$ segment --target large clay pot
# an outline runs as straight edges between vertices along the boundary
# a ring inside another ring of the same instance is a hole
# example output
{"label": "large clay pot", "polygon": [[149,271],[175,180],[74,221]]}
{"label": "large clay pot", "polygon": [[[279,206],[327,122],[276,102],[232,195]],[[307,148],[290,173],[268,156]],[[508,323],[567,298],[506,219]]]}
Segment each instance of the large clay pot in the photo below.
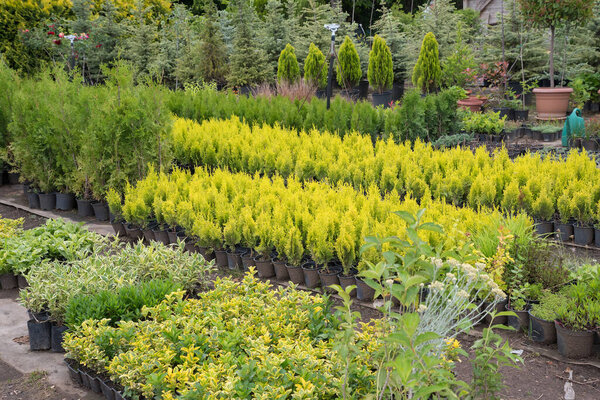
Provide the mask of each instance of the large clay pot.
{"label": "large clay pot", "polygon": [[573,91],[572,88],[565,87],[563,88],[536,88],[532,90],[536,97],[536,102],[537,118],[542,120],[561,119],[565,119],[568,108],[569,100],[570,96]]}
{"label": "large clay pot", "polygon": [[481,108],[483,104],[483,101],[476,97],[468,97],[470,98],[460,100],[459,99],[457,103],[460,108],[467,110],[467,109],[473,111],[471,112],[476,112],[481,111]]}

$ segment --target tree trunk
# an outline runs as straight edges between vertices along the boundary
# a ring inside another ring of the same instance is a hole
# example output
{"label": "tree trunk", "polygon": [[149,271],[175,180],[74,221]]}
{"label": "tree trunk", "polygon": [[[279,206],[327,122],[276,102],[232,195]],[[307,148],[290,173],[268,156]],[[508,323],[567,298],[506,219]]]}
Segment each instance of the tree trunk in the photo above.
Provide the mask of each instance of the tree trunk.
{"label": "tree trunk", "polygon": [[555,32],[555,27],[551,25],[550,29],[551,33],[550,42],[549,68],[550,80],[550,87],[553,88],[555,87],[554,74],[554,54]]}

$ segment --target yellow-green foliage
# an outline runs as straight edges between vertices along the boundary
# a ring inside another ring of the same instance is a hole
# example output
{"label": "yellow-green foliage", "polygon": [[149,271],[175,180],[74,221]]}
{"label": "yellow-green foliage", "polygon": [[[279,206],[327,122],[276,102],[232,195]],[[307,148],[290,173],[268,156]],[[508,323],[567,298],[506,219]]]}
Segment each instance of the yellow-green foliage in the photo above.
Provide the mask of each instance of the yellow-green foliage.
{"label": "yellow-green foliage", "polygon": [[347,383],[347,390],[361,399],[374,388],[375,380],[375,368],[371,354],[380,348],[380,331],[364,325],[351,343],[357,346],[348,359],[342,360],[334,347],[335,342],[330,318],[324,298],[293,289],[273,289],[266,283],[259,282],[249,273],[240,284],[229,279],[217,280],[214,290],[201,293],[198,299],[182,299],[183,292],[172,293],[160,304],[145,310],[146,319],[138,322],[123,322],[118,328],[108,327],[107,320],[97,321],[88,320],[76,330],[66,334],[64,344],[68,356],[93,369],[107,373],[126,388],[126,394],[169,400],[177,398],[232,399],[338,399],[342,397],[341,390],[346,362],[352,363],[352,372]]}
{"label": "yellow-green foliage", "polygon": [[[600,193],[600,171],[587,154],[574,151],[565,158],[547,157],[543,159],[538,155],[527,154],[510,161],[506,150],[500,150],[491,155],[483,148],[474,151],[458,148],[436,150],[429,145],[418,141],[413,144],[398,144],[391,141],[379,141],[373,146],[370,139],[355,133],[347,134],[343,139],[336,135],[314,130],[303,132],[264,125],[251,127],[235,118],[230,120],[208,120],[201,124],[185,119],[176,119],[173,131],[174,150],[177,160],[184,164],[226,168],[235,172],[258,173],[268,176],[278,174],[285,178],[294,175],[301,181],[326,180],[333,184],[347,183],[360,190],[376,186],[382,194],[395,191],[402,196],[409,194],[417,200],[440,199],[455,205],[502,207],[511,212],[526,212],[539,219],[549,219],[556,211],[558,199],[563,193],[586,192],[591,195],[589,212],[598,220]],[[542,195],[546,197],[541,204],[538,197]]]}
{"label": "yellow-green foliage", "polygon": [[0,216],[0,239],[3,239],[11,237],[17,234],[20,230],[24,221],[23,218],[15,219],[5,219]]}
{"label": "yellow-green foliage", "polygon": [[502,222],[498,212],[476,211],[470,208],[459,208],[424,196],[419,203],[409,195],[402,201],[394,189],[383,198],[376,186],[372,186],[364,193],[355,190],[349,185],[340,183],[336,185],[316,181],[301,183],[292,175],[284,179],[278,176],[272,178],[255,176],[216,169],[211,173],[198,167],[194,174],[176,169],[172,174],[152,174],[125,193],[124,211],[139,207],[145,197],[153,198],[152,191],[161,193],[165,202],[172,203],[178,224],[197,238],[201,246],[219,248],[241,244],[251,247],[259,253],[268,254],[274,249],[291,263],[299,262],[305,252],[320,264],[326,264],[336,257],[348,268],[358,264],[358,251],[366,235],[404,236],[405,227],[403,220],[392,215],[394,211],[403,210],[414,214],[421,208],[426,208],[425,220],[444,226],[445,234],[422,231],[423,239],[434,245],[450,247],[461,246],[467,241],[464,233],[478,231],[483,225],[497,231]]}

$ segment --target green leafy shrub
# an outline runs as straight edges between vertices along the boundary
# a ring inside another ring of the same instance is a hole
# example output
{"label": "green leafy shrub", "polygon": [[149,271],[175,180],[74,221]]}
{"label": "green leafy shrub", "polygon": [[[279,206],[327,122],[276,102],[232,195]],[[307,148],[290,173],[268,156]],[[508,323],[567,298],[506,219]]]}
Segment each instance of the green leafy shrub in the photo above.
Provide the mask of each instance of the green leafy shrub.
{"label": "green leafy shrub", "polygon": [[120,321],[137,321],[142,319],[142,308],[155,306],[163,300],[167,294],[182,290],[181,286],[170,281],[164,280],[150,280],[150,281],[119,288],[116,292],[112,290],[102,290],[93,294],[81,294],[71,298],[66,308],[65,315],[65,325],[72,329],[77,328],[84,321],[90,319],[100,320],[108,318],[110,326],[115,326]]}
{"label": "green leafy shrub", "polygon": [[530,313],[535,317],[543,320],[550,321],[554,321],[557,315],[557,311],[568,299],[564,293],[552,293],[548,292],[544,293],[540,300],[540,304],[533,304]]}
{"label": "green leafy shrub", "polygon": [[374,35],[372,48],[369,54],[368,77],[369,83],[380,93],[392,86],[393,80],[393,64],[391,52],[384,39],[378,35]]}
{"label": "green leafy shrub", "polygon": [[296,56],[294,47],[288,43],[285,47],[281,52],[278,62],[277,77],[278,82],[282,82],[293,83],[297,81],[300,77],[300,73],[299,66]]}
{"label": "green leafy shrub", "polygon": [[361,66],[359,56],[351,39],[347,35],[339,49],[336,66],[336,78],[339,85],[345,89],[349,89],[357,85],[362,76]]}
{"label": "green leafy shrub", "polygon": [[441,78],[441,69],[440,65],[438,44],[434,34],[430,32],[425,35],[417,62],[413,70],[412,78],[412,82],[414,86],[420,89],[422,93],[430,93],[436,91],[439,86]]}

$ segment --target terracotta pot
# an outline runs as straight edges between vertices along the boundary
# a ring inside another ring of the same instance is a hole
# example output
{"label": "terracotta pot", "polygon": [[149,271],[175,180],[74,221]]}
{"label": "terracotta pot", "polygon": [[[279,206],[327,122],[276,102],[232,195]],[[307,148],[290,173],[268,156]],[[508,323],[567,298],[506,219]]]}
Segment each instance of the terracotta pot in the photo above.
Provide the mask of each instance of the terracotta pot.
{"label": "terracotta pot", "polygon": [[556,119],[565,119],[570,96],[573,91],[572,88],[565,87],[563,88],[536,88],[532,90],[536,97],[536,104],[537,118],[545,120]]}
{"label": "terracotta pot", "polygon": [[459,100],[457,101],[458,106],[466,110],[471,110],[472,112],[476,112],[481,111],[481,106],[483,105],[483,101],[475,97],[468,97],[470,98]]}

